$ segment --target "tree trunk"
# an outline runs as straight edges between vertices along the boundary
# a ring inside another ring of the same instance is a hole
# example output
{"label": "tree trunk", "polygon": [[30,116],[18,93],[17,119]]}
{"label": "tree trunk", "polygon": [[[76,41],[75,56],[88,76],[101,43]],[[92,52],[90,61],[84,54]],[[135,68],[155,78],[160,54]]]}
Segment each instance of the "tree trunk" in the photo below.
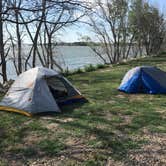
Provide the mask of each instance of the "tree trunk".
{"label": "tree trunk", "polygon": [[42,0],[42,12],[41,19],[38,25],[36,33],[34,38],[33,45],[33,55],[32,59],[33,57],[32,62],[32,67],[35,67],[36,65],[36,54],[38,45],[37,42],[38,44],[38,39],[42,24],[45,16],[46,4],[46,0]]}
{"label": "tree trunk", "polygon": [[53,56],[52,43],[52,36],[51,34],[48,38],[48,42],[49,54],[48,56],[50,57],[50,68],[53,69],[53,63],[54,65],[53,60]]}
{"label": "tree trunk", "polygon": [[17,10],[15,14],[17,24],[16,22],[16,31],[17,37],[18,51],[18,72],[19,74],[22,73],[22,64],[21,49],[21,39],[19,27],[18,21],[19,23],[18,17],[18,13]]}
{"label": "tree trunk", "polygon": [[2,13],[2,0],[0,0],[0,52],[1,60],[2,68],[2,72],[3,82],[6,82],[7,80],[7,75],[6,66],[6,62],[4,50],[3,35],[3,23],[2,16],[3,18]]}

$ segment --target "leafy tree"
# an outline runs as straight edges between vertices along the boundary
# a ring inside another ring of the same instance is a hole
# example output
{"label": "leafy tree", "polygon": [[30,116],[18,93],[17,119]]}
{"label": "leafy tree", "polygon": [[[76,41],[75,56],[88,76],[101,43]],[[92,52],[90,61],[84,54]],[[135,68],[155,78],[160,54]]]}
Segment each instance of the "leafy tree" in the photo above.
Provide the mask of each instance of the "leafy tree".
{"label": "leafy tree", "polygon": [[135,39],[139,47],[145,47],[146,53],[148,55],[154,54],[158,53],[162,44],[165,34],[166,26],[164,16],[158,11],[160,10],[155,7],[148,4],[150,3],[145,2],[142,0],[135,0],[132,4],[130,14],[130,24],[136,32]]}
{"label": "leafy tree", "polygon": [[99,49],[93,47],[93,51],[105,62],[110,63],[116,63],[123,59],[127,59],[130,53],[130,52],[135,34],[135,32],[131,33],[132,30],[129,23],[129,15],[130,5],[129,1],[125,0],[108,0],[103,2],[102,0],[97,0],[95,6],[96,4],[96,9],[92,15],[90,15],[90,22],[89,24],[93,30],[101,44],[102,44],[102,47],[98,47]]}

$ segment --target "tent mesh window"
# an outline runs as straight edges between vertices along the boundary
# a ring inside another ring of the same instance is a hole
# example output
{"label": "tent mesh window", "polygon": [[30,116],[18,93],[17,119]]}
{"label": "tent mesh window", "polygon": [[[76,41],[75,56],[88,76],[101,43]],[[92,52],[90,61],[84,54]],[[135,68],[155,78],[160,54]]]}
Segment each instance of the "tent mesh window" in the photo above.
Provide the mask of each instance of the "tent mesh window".
{"label": "tent mesh window", "polygon": [[51,78],[47,78],[47,81],[46,79],[49,89],[51,92],[53,96],[56,100],[59,99],[64,98],[68,96],[67,90],[65,86],[61,80],[59,78],[55,77],[49,77]]}

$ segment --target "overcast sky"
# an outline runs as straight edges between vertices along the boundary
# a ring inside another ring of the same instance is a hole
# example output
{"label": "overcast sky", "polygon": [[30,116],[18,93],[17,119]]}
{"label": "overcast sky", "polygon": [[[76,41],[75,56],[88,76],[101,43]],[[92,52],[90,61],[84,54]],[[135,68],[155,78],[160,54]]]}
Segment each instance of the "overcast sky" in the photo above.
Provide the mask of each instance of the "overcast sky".
{"label": "overcast sky", "polygon": [[[92,31],[91,33],[88,27],[84,25],[79,25],[81,26],[72,26],[68,28],[63,32],[61,37],[60,40],[66,42],[72,42],[79,41],[80,37],[80,33],[83,36],[87,35],[92,37],[93,39],[93,36]],[[166,0],[149,0],[149,2],[160,9],[160,11],[166,14]]]}

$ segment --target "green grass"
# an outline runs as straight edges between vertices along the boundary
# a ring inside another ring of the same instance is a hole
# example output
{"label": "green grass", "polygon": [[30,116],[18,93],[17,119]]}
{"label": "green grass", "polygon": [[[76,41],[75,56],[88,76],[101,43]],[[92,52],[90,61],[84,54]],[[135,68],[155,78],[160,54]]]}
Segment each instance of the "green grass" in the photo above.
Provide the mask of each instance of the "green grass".
{"label": "green grass", "polygon": [[[17,114],[5,112],[0,112],[0,165],[7,165],[13,160],[17,161],[17,156],[21,156],[22,160],[19,161],[22,165],[31,163],[37,160],[48,159],[55,159],[61,162],[61,165],[106,165],[108,158],[118,162],[122,162],[129,161],[128,154],[131,150],[139,149],[148,142],[151,141],[142,137],[145,129],[150,133],[155,134],[164,134],[166,131],[166,95],[143,95],[145,94],[132,95],[121,93],[117,89],[125,73],[133,67],[143,65],[149,65],[156,66],[166,71],[166,54],[155,57],[145,58],[115,65],[111,68],[107,67],[99,66],[97,71],[88,72],[94,70],[93,67],[88,67],[84,73],[78,72],[79,74],[69,75],[68,78],[82,93],[88,100],[88,102],[83,104],[79,103],[63,107],[61,114],[53,115],[48,118],[41,116],[30,118]],[[66,158],[61,161],[60,157]],[[8,158],[5,156],[11,156]]]}
{"label": "green grass", "polygon": [[46,139],[44,140],[43,140],[38,143],[38,147],[43,151],[46,152],[47,155],[55,155],[59,152],[65,149],[66,148],[65,143],[60,142],[58,139],[54,140]]}
{"label": "green grass", "polygon": [[89,72],[95,71],[99,69],[103,69],[108,67],[108,65],[104,64],[100,64],[94,65],[91,64],[87,65],[85,67],[76,69],[71,71],[67,70],[69,69],[63,71],[62,73],[64,76],[68,76],[71,75],[84,73]]}

